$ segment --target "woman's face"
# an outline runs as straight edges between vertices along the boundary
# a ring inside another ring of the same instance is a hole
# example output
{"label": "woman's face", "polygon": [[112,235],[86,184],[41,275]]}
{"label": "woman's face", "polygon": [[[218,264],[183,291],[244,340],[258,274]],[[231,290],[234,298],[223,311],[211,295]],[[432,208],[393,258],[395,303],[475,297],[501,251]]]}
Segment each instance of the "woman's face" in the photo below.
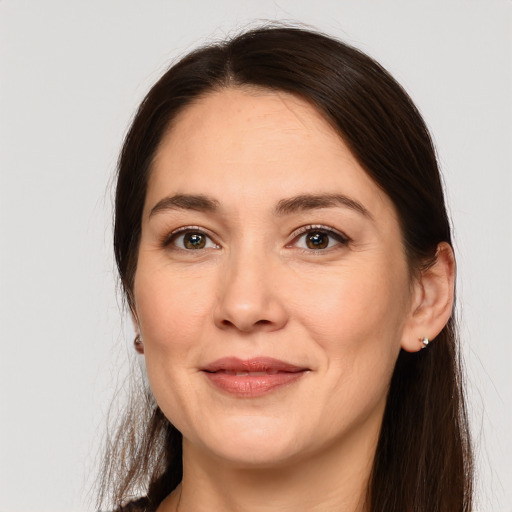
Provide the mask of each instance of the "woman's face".
{"label": "woman's face", "polygon": [[265,465],[289,462],[321,452],[374,444],[380,427],[389,383],[412,307],[411,282],[395,210],[388,196],[368,177],[338,135],[312,106],[286,93],[234,88],[212,93],[187,107],[174,122],[156,154],[147,190],[134,290],[136,316],[143,338],[148,377],[155,399],[168,419],[183,433],[185,450],[242,465]]}

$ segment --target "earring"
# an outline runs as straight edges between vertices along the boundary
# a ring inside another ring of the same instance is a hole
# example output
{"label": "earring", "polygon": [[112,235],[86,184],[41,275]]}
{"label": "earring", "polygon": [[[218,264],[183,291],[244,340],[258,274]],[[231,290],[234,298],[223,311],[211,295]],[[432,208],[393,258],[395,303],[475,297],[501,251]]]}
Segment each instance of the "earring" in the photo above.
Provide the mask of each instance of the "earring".
{"label": "earring", "polygon": [[141,335],[139,334],[135,335],[134,344],[135,349],[138,353],[142,354],[144,353],[143,340]]}
{"label": "earring", "polygon": [[424,338],[420,338],[420,340],[422,343],[422,349],[426,349],[429,344],[429,339],[426,337],[422,337]]}

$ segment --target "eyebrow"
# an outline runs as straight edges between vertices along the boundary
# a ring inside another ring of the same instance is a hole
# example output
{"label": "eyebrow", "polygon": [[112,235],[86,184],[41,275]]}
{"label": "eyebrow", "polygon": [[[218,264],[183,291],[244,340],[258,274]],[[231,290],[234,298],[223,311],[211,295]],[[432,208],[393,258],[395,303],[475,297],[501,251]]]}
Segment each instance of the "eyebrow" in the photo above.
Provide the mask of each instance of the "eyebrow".
{"label": "eyebrow", "polygon": [[[302,194],[297,196],[280,200],[274,209],[274,214],[278,216],[282,216],[297,212],[316,209],[337,207],[341,206],[355,211],[372,220],[373,218],[369,211],[358,201],[342,194]],[[219,208],[219,201],[204,195],[177,194],[163,198],[150,210],[149,217],[158,213],[170,210],[191,210],[203,212],[216,212]]]}
{"label": "eyebrow", "polygon": [[316,209],[338,207],[340,206],[348,208],[357,212],[372,220],[374,220],[369,211],[358,201],[342,194],[304,194],[279,201],[274,211],[276,215],[285,215],[296,212]]}
{"label": "eyebrow", "polygon": [[150,211],[149,216],[150,217],[157,213],[172,210],[193,210],[203,212],[212,212],[218,209],[219,202],[204,195],[177,194],[177,195],[165,197],[156,204]]}

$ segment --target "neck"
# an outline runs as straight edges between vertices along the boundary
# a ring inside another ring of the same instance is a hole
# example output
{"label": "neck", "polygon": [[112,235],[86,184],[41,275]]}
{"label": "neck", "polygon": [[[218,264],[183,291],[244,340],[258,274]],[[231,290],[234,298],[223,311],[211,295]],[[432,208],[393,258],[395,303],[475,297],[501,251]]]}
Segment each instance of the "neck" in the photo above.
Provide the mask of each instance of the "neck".
{"label": "neck", "polygon": [[308,456],[301,454],[300,458],[270,467],[253,467],[227,462],[211,454],[202,452],[185,440],[183,447],[184,470],[182,483],[159,507],[158,512],[295,512],[299,510],[330,512],[366,512],[367,487],[375,454],[378,432],[374,430],[371,435],[363,428],[352,433],[349,439],[345,438],[344,442],[325,447],[321,452],[313,453]]}

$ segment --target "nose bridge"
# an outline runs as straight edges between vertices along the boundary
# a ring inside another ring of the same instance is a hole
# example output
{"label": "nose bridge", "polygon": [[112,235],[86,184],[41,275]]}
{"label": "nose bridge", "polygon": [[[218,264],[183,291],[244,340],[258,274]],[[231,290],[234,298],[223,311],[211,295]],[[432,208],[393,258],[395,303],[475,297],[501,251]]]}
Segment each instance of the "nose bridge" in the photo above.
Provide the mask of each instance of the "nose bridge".
{"label": "nose bridge", "polygon": [[219,295],[215,315],[216,324],[222,328],[232,327],[245,332],[255,329],[273,330],[281,328],[286,322],[286,311],[285,306],[280,299],[275,283],[277,268],[277,263],[273,254],[264,244],[254,239],[246,239],[233,247],[225,261],[219,288]]}

